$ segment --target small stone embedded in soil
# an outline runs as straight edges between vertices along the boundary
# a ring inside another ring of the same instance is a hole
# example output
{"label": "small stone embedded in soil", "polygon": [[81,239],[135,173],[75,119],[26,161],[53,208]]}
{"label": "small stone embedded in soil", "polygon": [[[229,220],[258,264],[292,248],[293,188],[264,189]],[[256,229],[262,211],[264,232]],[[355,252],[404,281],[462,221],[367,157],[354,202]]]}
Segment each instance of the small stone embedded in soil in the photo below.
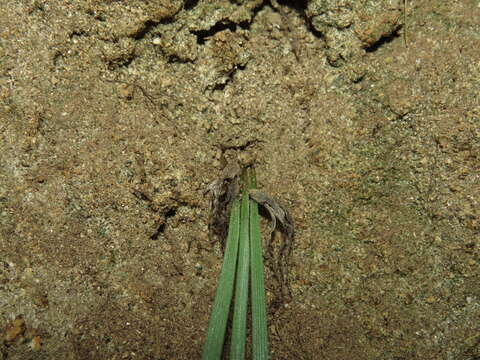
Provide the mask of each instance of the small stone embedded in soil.
{"label": "small stone embedded in soil", "polygon": [[134,86],[130,84],[121,84],[118,86],[118,90],[121,97],[125,99],[130,100],[133,98],[134,90]]}
{"label": "small stone embedded in soil", "polygon": [[386,38],[390,36],[401,27],[401,23],[399,21],[401,13],[397,11],[390,13],[383,13],[370,19],[369,21],[362,23],[355,27],[355,32],[357,36],[362,42],[364,47],[371,47],[383,38]]}
{"label": "small stone embedded in soil", "polygon": [[33,337],[30,343],[30,346],[33,351],[40,351],[41,349],[41,339],[39,335]]}
{"label": "small stone embedded in soil", "polygon": [[17,318],[13,320],[10,324],[8,324],[5,331],[5,335],[4,340],[8,342],[14,341],[17,337],[22,336],[25,331],[26,327],[24,319],[21,317],[17,317]]}

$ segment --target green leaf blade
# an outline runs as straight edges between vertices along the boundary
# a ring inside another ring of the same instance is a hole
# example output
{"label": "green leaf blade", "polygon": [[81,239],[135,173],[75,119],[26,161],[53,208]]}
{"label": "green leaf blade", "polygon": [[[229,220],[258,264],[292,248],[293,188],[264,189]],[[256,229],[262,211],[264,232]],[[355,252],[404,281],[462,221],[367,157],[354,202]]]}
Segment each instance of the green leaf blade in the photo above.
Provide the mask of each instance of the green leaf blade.
{"label": "green leaf blade", "polygon": [[[250,231],[251,253],[251,292],[252,314],[252,354],[254,360],[264,360],[268,359],[269,350],[268,349],[268,335],[265,291],[264,268],[263,260],[262,241],[260,229],[260,221],[258,205],[254,200],[250,200]],[[251,182],[253,188],[256,184],[255,174],[253,172]]]}
{"label": "green leaf blade", "polygon": [[232,333],[232,339],[230,353],[230,360],[243,360],[245,356],[246,328],[247,319],[249,284],[250,256],[249,225],[249,196],[247,191],[244,191],[241,204],[240,229],[240,235],[239,248],[237,272],[235,292],[235,302],[233,318]]}
{"label": "green leaf blade", "polygon": [[210,320],[206,339],[204,344],[202,356],[202,360],[216,360],[221,358],[225,337],[228,318],[231,302],[233,295],[234,280],[235,278],[239,244],[240,222],[240,204],[239,200],[234,200],[231,211],[225,253],[219,281]]}

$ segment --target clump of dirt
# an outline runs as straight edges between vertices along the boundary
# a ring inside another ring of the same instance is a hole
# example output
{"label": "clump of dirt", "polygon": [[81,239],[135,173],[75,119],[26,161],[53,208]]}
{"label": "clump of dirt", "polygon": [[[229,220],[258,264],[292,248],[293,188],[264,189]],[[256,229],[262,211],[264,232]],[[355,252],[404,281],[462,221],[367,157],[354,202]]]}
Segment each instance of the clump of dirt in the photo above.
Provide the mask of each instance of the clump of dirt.
{"label": "clump of dirt", "polygon": [[334,66],[339,66],[355,60],[367,51],[372,51],[386,41],[390,41],[398,36],[398,32],[405,24],[405,4],[401,1],[391,1],[387,0],[381,1],[364,0],[360,1],[315,0],[309,1],[305,12],[313,28],[325,38],[326,54],[330,64]]}

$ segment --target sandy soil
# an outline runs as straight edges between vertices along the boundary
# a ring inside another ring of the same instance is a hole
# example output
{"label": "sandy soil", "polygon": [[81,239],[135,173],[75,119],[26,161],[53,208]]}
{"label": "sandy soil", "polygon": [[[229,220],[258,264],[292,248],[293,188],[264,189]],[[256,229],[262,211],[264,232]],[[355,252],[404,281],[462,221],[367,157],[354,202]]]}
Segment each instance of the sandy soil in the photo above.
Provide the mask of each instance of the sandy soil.
{"label": "sandy soil", "polygon": [[267,271],[271,359],[480,359],[480,273],[479,269],[480,207],[480,6],[478,1],[408,0],[406,10],[402,1],[207,1],[16,0],[0,2],[0,336],[0,359],[196,359],[200,355],[222,258],[221,245],[208,237],[209,199],[204,190],[220,173],[228,158],[255,164],[261,188],[283,201],[292,213],[297,229],[289,276],[293,296],[278,303],[275,281]]}

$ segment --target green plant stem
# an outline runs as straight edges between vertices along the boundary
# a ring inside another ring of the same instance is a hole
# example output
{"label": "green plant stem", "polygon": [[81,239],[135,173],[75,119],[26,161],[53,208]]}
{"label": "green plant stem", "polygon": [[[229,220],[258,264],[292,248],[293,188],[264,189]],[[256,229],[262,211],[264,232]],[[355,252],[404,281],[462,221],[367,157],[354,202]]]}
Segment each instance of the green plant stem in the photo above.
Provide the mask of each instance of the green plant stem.
{"label": "green plant stem", "polygon": [[240,218],[240,201],[237,199],[233,201],[230,217],[229,226],[225,252],[221,273],[209,324],[207,335],[203,349],[202,360],[216,360],[221,358],[228,318],[233,292],[234,282],[236,270],[239,242]]}
{"label": "green plant stem", "polygon": [[230,360],[243,360],[245,356],[246,328],[248,301],[248,292],[250,261],[249,226],[249,197],[247,189],[243,190],[240,214],[240,236],[237,272],[235,292],[235,298],[233,319],[232,332],[232,339],[230,353]]}
{"label": "green plant stem", "polygon": [[[258,205],[254,200],[250,200],[250,231],[251,253],[251,292],[252,314],[252,330],[253,360],[263,360],[268,359],[268,336],[266,310],[265,290],[264,281],[264,271],[262,245],[262,241],[260,229],[260,222]],[[256,188],[256,179],[255,174],[252,170],[250,182],[250,188]]]}

